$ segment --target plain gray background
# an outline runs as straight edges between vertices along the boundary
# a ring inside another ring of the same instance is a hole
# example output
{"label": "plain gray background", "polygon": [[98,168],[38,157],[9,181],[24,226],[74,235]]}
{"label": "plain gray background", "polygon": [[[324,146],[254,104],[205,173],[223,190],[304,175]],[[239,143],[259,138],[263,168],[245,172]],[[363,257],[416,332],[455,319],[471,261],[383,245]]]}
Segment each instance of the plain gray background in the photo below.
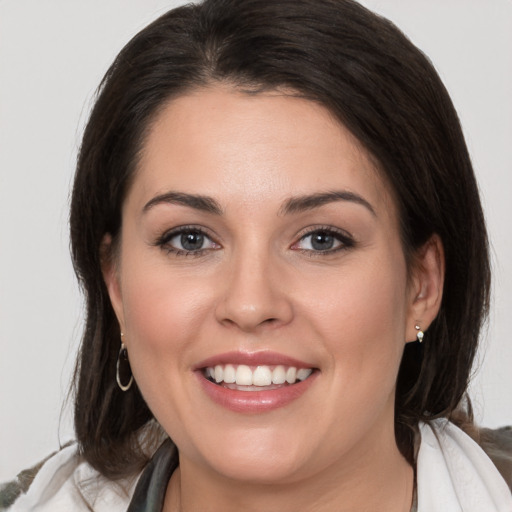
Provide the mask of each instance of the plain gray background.
{"label": "plain gray background", "polygon": [[[68,199],[78,144],[96,86],[115,55],[133,34],[170,7],[185,2],[157,0],[0,0],[0,481],[13,477],[18,471],[33,464],[73,437],[70,408],[61,408],[68,388],[81,328],[81,301],[70,263],[67,231]],[[364,0],[364,4],[393,20],[433,61],[451,93],[462,122],[482,192],[492,242],[494,277],[494,302],[488,330],[484,338],[471,391],[479,421],[491,427],[512,423],[512,348],[509,319],[512,310],[512,4],[509,0]]]}

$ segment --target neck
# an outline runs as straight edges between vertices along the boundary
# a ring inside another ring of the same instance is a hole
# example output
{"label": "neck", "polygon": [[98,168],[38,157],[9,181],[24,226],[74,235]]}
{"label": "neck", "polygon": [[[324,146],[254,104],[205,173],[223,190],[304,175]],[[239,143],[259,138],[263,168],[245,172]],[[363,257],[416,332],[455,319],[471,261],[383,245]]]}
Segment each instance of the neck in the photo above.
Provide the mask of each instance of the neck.
{"label": "neck", "polygon": [[165,501],[164,512],[187,512],[201,510],[212,512],[258,511],[303,512],[314,510],[318,512],[362,512],[378,510],[382,512],[410,512],[414,483],[414,470],[399,453],[393,434],[391,439],[381,439],[374,445],[365,444],[362,450],[356,450],[340,461],[304,478],[292,479],[284,483],[265,484],[241,481],[226,478],[207,468],[180,456],[180,466],[169,482]]}

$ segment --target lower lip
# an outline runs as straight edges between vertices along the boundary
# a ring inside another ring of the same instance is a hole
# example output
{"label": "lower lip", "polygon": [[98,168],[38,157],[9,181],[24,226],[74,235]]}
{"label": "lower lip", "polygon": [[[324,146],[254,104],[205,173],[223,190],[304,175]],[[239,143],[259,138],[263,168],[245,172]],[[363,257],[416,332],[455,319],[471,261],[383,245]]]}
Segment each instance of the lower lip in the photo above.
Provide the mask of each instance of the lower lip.
{"label": "lower lip", "polygon": [[221,385],[216,384],[205,378],[202,372],[199,370],[196,374],[204,390],[211,400],[229,410],[240,413],[258,413],[270,411],[283,407],[302,396],[312,384],[318,375],[317,371],[313,372],[306,380],[294,384],[271,390],[251,391],[240,391],[226,388]]}

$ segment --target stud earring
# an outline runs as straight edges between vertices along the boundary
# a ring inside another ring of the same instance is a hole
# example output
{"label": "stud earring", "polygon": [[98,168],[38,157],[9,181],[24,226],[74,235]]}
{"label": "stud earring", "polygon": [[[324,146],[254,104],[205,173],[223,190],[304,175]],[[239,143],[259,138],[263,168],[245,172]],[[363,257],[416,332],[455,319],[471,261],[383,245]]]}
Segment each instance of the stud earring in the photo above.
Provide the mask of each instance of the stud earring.
{"label": "stud earring", "polygon": [[421,329],[419,325],[415,325],[415,329],[417,330],[417,340],[419,343],[423,343],[424,333]]}
{"label": "stud earring", "polygon": [[[116,380],[119,387],[124,393],[129,390],[133,382],[133,376],[130,365],[128,357],[128,353],[126,347],[122,341],[116,364]],[[127,384],[123,384],[121,381],[121,372],[124,377],[130,376]],[[123,339],[124,334],[121,332],[121,339]]]}

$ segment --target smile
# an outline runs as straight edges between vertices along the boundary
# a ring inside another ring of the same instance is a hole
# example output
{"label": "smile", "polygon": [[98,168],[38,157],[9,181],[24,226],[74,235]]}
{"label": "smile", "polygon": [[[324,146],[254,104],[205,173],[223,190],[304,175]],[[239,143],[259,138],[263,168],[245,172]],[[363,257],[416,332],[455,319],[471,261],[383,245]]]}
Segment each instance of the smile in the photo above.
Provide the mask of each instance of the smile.
{"label": "smile", "polygon": [[234,351],[223,354],[219,354],[201,362],[195,368],[195,373],[202,389],[212,402],[236,413],[255,414],[268,412],[286,407],[304,395],[321,374],[320,369],[313,364],[280,354],[268,351],[263,351],[252,353]]}
{"label": "smile", "polygon": [[212,382],[228,387],[230,389],[237,389],[241,391],[259,391],[263,388],[268,390],[273,389],[278,389],[282,386],[291,385],[306,380],[312,373],[314,369],[308,368],[299,368],[292,366],[276,365],[278,366],[260,365],[253,367],[241,364],[240,365],[228,364],[223,365],[219,364],[205,368],[204,373],[205,377]]}

